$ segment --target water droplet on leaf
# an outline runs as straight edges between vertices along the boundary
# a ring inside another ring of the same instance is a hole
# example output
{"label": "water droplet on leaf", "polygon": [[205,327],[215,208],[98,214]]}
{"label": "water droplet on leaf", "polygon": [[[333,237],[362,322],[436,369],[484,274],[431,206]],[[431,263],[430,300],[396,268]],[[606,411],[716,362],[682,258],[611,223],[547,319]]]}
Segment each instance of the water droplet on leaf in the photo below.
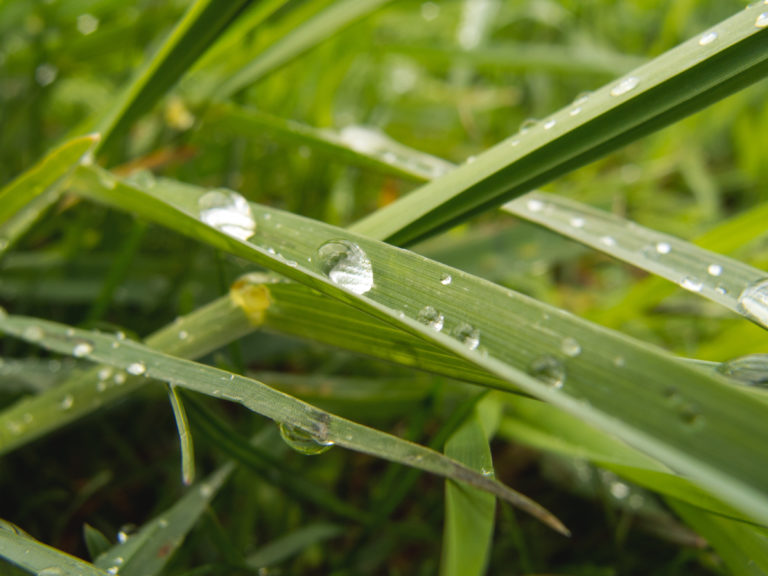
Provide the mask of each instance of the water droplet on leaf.
{"label": "water droplet on leaf", "polygon": [[581,354],[581,346],[577,340],[571,337],[566,337],[561,344],[561,349],[563,353],[570,357],[575,357]]}
{"label": "water droplet on leaf", "polygon": [[79,342],[74,346],[72,354],[76,357],[83,357],[89,354],[93,351],[93,346],[88,342]]}
{"label": "water droplet on leaf", "polygon": [[444,323],[444,315],[439,313],[433,306],[425,306],[418,314],[418,321],[439,332],[443,329]]}
{"label": "water droplet on leaf", "polygon": [[685,276],[680,283],[680,286],[684,289],[694,292],[700,292],[703,286],[702,282],[696,278],[691,276]]}
{"label": "water droplet on leaf", "polygon": [[614,86],[610,92],[611,96],[617,97],[622,95],[632,90],[637,86],[639,82],[639,78],[632,76],[622,79],[618,84]]}
{"label": "water droplet on leaf", "polygon": [[669,254],[671,250],[671,245],[665,242],[658,242],[655,247],[656,248],[656,252],[660,254]]}
{"label": "water droplet on leaf", "polygon": [[74,403],[74,398],[72,395],[68,394],[69,395],[64,396],[60,404],[60,405],[63,410],[67,410],[71,409]]}
{"label": "water droplet on leaf", "polygon": [[768,12],[762,12],[756,19],[755,23],[755,27],[759,28],[763,28],[767,26],[768,26]]}
{"label": "water droplet on leaf", "polygon": [[200,212],[200,219],[207,224],[231,236],[242,240],[246,240],[255,234],[256,224],[250,206],[244,197],[234,192],[222,188],[208,192],[199,198],[198,205]]}
{"label": "water droplet on leaf", "polygon": [[444,274],[441,278],[440,283],[445,286],[450,285],[452,281],[452,276],[449,274]]}
{"label": "water droplet on leaf", "polygon": [[327,451],[335,444],[331,441],[318,439],[310,433],[298,427],[283,423],[279,423],[279,428],[281,436],[286,443],[292,448],[298,452],[307,455],[317,455]]}
{"label": "water droplet on leaf", "polygon": [[453,331],[453,336],[466,346],[470,350],[476,350],[480,341],[480,331],[477,329],[466,323],[460,323]]}
{"label": "water droplet on leaf", "polygon": [[563,387],[566,377],[565,369],[561,361],[552,356],[543,356],[534,360],[529,367],[529,372],[532,376],[553,387],[559,389]]}
{"label": "water droplet on leaf", "polygon": [[718,37],[718,33],[714,31],[710,31],[701,36],[698,42],[700,46],[705,46],[710,44],[715,41]]}
{"label": "water droplet on leaf", "polygon": [[366,294],[373,286],[373,274],[371,262],[365,253],[357,244],[344,240],[336,240],[327,242],[320,247],[317,252],[321,270],[333,282],[339,286],[357,294]]}
{"label": "water droplet on leaf", "polygon": [[753,354],[733,359],[723,363],[718,366],[718,371],[728,377],[751,386],[768,389],[768,354]]}
{"label": "water droplet on leaf", "polygon": [[131,374],[136,376],[144,374],[146,371],[146,365],[142,362],[133,362],[127,366],[126,371]]}

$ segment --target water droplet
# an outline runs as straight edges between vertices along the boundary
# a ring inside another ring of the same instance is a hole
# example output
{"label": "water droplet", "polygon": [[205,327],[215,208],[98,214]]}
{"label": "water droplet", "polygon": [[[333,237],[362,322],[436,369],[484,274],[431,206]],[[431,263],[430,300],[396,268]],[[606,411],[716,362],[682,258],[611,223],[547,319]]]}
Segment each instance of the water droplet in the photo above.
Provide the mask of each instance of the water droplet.
{"label": "water droplet", "polygon": [[515,147],[519,145],[520,143],[520,141],[516,139],[510,141],[510,146]]}
{"label": "water droplet", "polygon": [[445,286],[450,285],[452,282],[452,276],[449,274],[443,274],[441,278],[440,283]]}
{"label": "water droplet", "polygon": [[178,337],[180,340],[184,340],[188,338],[189,334],[186,330],[180,330],[178,333]]}
{"label": "water droplet", "polygon": [[365,253],[358,245],[346,240],[334,240],[325,243],[318,249],[317,253],[320,263],[321,270],[333,282],[341,287],[357,294],[366,294],[374,285],[371,262]]}
{"label": "water droplet", "polygon": [[591,92],[584,92],[580,94],[579,94],[572,104],[574,106],[580,106],[586,103],[591,95]]}
{"label": "water droplet", "polygon": [[539,124],[539,120],[534,118],[528,118],[523,121],[520,126],[519,131],[520,134],[524,134],[535,127]]}
{"label": "water droplet", "polygon": [[286,443],[292,448],[298,452],[307,455],[315,455],[323,453],[329,450],[335,443],[328,440],[322,440],[314,436],[310,433],[298,427],[283,423],[279,423],[279,428],[281,436]]}
{"label": "water droplet", "polygon": [[759,28],[763,28],[767,26],[768,26],[768,12],[762,12],[756,19],[755,23],[755,27]]}
{"label": "water droplet", "polygon": [[545,206],[544,202],[538,199],[533,198],[526,201],[526,205],[527,209],[532,212],[539,212],[543,210]]}
{"label": "water droplet", "polygon": [[571,337],[566,337],[561,344],[561,349],[564,354],[570,357],[575,357],[580,355],[582,351],[581,346],[577,340]]}
{"label": "water droplet", "polygon": [[425,306],[418,314],[418,320],[422,323],[439,332],[443,329],[444,323],[444,315],[439,313],[433,306]]}
{"label": "water droplet", "polygon": [[628,485],[622,482],[612,482],[609,488],[611,494],[616,500],[621,500],[627,497],[630,493],[630,489]]}
{"label": "water droplet", "polygon": [[107,567],[107,572],[113,576],[119,573],[119,567],[117,566],[112,566],[108,568]]}
{"label": "water droplet", "polygon": [[72,354],[76,357],[83,357],[89,354],[93,351],[93,346],[88,342],[79,342],[74,346]]}
{"label": "water droplet", "polygon": [[734,359],[723,363],[718,366],[718,371],[728,377],[752,386],[768,389],[768,354],[753,354]]}
{"label": "water droplet", "polygon": [[575,116],[581,113],[582,109],[580,106],[576,106],[569,111],[569,115],[571,116]]}
{"label": "water droplet", "polygon": [[483,476],[489,477],[493,477],[494,473],[494,472],[493,468],[486,468],[482,467],[480,471]]}
{"label": "water droplet", "polygon": [[250,206],[245,198],[234,192],[224,189],[218,189],[209,192],[200,197],[198,204],[200,211],[200,219],[207,224],[233,237],[243,240],[247,240],[255,233],[256,225]]}
{"label": "water droplet", "polygon": [[549,130],[555,126],[556,124],[556,120],[554,119],[550,119],[544,123],[543,127],[545,130]]}
{"label": "water droplet", "polygon": [[721,265],[717,264],[710,264],[707,270],[709,275],[714,276],[720,276],[723,270]]}
{"label": "water droplet", "polygon": [[728,289],[722,284],[717,284],[715,288],[715,292],[721,295],[725,295],[728,294]]}
{"label": "water droplet", "polygon": [[616,356],[613,361],[613,364],[617,367],[624,367],[625,365],[625,359],[621,356]]}
{"label": "water droplet", "polygon": [[638,78],[633,76],[629,76],[622,80],[611,89],[610,94],[615,97],[620,96],[632,90],[637,86],[639,82]]}
{"label": "water droplet", "polygon": [[74,398],[72,395],[68,394],[61,399],[60,405],[63,410],[67,410],[71,409],[74,403]]}
{"label": "water droplet", "polygon": [[43,87],[50,85],[56,80],[58,73],[58,68],[52,64],[48,63],[43,63],[35,68],[35,79],[38,84]]}
{"label": "water droplet", "polygon": [[663,242],[658,242],[655,246],[656,252],[660,254],[666,254],[670,253],[671,249],[671,247],[669,243]]}
{"label": "water droplet", "polygon": [[703,286],[701,281],[694,277],[690,276],[685,276],[680,283],[680,286],[684,289],[694,292],[700,292]]}
{"label": "water droplet", "polygon": [[126,371],[131,374],[136,376],[144,374],[146,371],[146,365],[142,362],[133,362],[127,366]]}
{"label": "water droplet", "polygon": [[552,356],[543,356],[534,360],[529,367],[529,373],[536,378],[553,387],[559,389],[563,387],[566,377],[564,366],[560,360]]}
{"label": "water droplet", "polygon": [[612,247],[616,246],[616,241],[613,237],[609,236],[603,236],[600,238],[600,242],[604,245],[608,247]]}
{"label": "water droplet", "polygon": [[123,331],[119,331],[115,333],[115,337],[117,340],[122,341],[126,339],[126,335]]}
{"label": "water droplet", "polygon": [[34,342],[41,341],[45,336],[45,334],[41,327],[34,325],[26,327],[23,331],[23,337],[28,340]]}
{"label": "water droplet", "polygon": [[212,496],[213,492],[213,488],[210,484],[206,483],[202,483],[199,488],[200,495],[201,494],[204,498],[208,498]]}
{"label": "water droplet", "polygon": [[117,372],[119,373],[116,373],[113,379],[116,385],[121,385],[125,383],[126,381],[126,374],[122,372]]}
{"label": "water droplet", "polygon": [[585,221],[584,218],[580,217],[574,217],[569,220],[570,225],[575,228],[581,228],[585,225]]}
{"label": "water droplet", "polygon": [[704,46],[708,45],[715,41],[718,37],[718,33],[715,31],[711,31],[702,35],[698,41],[699,45]]}
{"label": "water droplet", "polygon": [[477,329],[466,323],[460,323],[453,331],[453,336],[466,346],[470,350],[476,350],[480,341],[480,331]]}
{"label": "water droplet", "polygon": [[[119,530],[117,534],[117,539],[119,543],[124,543],[128,541],[130,537],[136,533],[138,529],[135,524],[124,524]],[[117,562],[117,557],[114,562],[122,565],[122,558],[121,562]]]}
{"label": "water droplet", "polygon": [[111,376],[113,372],[111,368],[109,367],[102,367],[98,372],[98,377],[100,381],[104,381],[111,377]]}

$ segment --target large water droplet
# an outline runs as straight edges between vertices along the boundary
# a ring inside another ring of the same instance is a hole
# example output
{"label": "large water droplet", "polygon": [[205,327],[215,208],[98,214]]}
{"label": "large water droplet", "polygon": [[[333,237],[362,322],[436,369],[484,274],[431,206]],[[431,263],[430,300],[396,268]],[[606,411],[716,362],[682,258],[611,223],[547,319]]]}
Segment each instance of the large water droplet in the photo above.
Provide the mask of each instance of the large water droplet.
{"label": "large water droplet", "polygon": [[529,367],[529,373],[536,378],[553,387],[559,389],[563,387],[566,377],[565,369],[561,361],[552,356],[543,356],[533,360]]}
{"label": "large water droplet", "polygon": [[422,323],[439,332],[443,329],[444,323],[444,315],[439,313],[433,306],[425,306],[418,314],[418,320]]}
{"label": "large water droplet", "polygon": [[703,286],[702,282],[698,279],[694,277],[690,276],[685,276],[680,283],[680,286],[684,289],[694,292],[700,292]]}
{"label": "large water droplet", "polygon": [[755,23],[755,27],[759,28],[763,28],[767,26],[768,26],[768,12],[762,12],[756,19]]}
{"label": "large water droplet", "polygon": [[566,337],[561,344],[561,349],[563,353],[570,357],[575,357],[581,354],[582,349],[581,346],[577,340],[571,337]]}
{"label": "large water droplet", "polygon": [[453,331],[453,336],[466,346],[470,350],[476,350],[480,341],[480,331],[477,329],[466,323],[460,323]]}
{"label": "large water droplet", "polygon": [[200,212],[200,219],[207,224],[229,235],[245,241],[255,233],[256,225],[250,206],[245,198],[234,192],[222,188],[208,192],[199,198],[198,205]]}
{"label": "large water droplet", "polygon": [[738,301],[738,307],[739,311],[754,321],[764,326],[768,326],[768,278],[752,284],[743,290],[739,296]]}
{"label": "large water droplet", "polygon": [[708,45],[715,41],[718,37],[718,33],[715,31],[711,31],[702,35],[698,41],[699,45],[704,46]]}
{"label": "large water droplet", "polygon": [[280,433],[284,441],[292,448],[298,452],[307,455],[315,455],[323,453],[329,450],[335,443],[328,440],[323,440],[298,427],[283,423],[279,423],[279,427]]}
{"label": "large water droplet", "polygon": [[335,240],[324,243],[318,250],[317,254],[322,272],[333,282],[341,287],[357,294],[366,294],[373,286],[374,282],[371,262],[365,253],[358,245],[346,240]]}
{"label": "large water droplet", "polygon": [[72,354],[76,357],[83,357],[89,354],[93,351],[93,346],[88,342],[83,341],[78,343],[74,346]]}
{"label": "large water droplet", "polygon": [[620,81],[617,85],[614,86],[610,92],[611,95],[615,97],[620,96],[632,90],[637,86],[639,82],[638,78],[633,76],[629,76]]}
{"label": "large water droplet", "polygon": [[768,389],[768,354],[753,354],[734,359],[723,363],[718,366],[718,371],[730,378],[734,379],[752,386]]}
{"label": "large water droplet", "polygon": [[146,371],[146,365],[142,362],[133,362],[127,366],[126,371],[131,374],[136,376],[144,374]]}

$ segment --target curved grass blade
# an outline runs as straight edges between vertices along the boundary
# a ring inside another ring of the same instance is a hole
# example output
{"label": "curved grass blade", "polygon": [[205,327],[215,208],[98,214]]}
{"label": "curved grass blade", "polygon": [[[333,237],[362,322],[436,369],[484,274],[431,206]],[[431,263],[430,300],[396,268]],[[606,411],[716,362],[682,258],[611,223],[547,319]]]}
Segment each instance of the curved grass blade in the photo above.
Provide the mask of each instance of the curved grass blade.
{"label": "curved grass blade", "polygon": [[167,383],[167,388],[170,401],[178,431],[180,445],[182,478],[183,484],[189,485],[194,481],[195,473],[194,446],[187,416],[182,399],[176,387]]}
{"label": "curved grass blade", "polygon": [[528,191],[692,113],[764,77],[768,70],[768,29],[755,25],[765,5],[755,4],[700,35],[665,53],[622,78],[607,85],[553,114],[530,129],[526,129],[477,156],[445,177],[437,179],[405,197],[377,211],[353,226],[352,231],[402,245],[411,243]]}
{"label": "curved grass blade", "polygon": [[534,502],[510,488],[428,448],[333,415],[271,388],[257,381],[208,366],[166,355],[138,343],[126,340],[117,340],[114,336],[79,330],[48,321],[20,316],[6,315],[0,319],[0,326],[5,332],[60,353],[71,354],[78,350],[77,354],[94,362],[105,363],[133,374],[164,381],[170,384],[240,404],[289,428],[301,431],[320,446],[336,445],[409,466],[482,489],[517,506],[559,532],[568,534],[567,530],[554,516]]}
{"label": "curved grass blade", "polygon": [[663,234],[575,201],[549,194],[534,192],[503,205],[505,211],[548,228],[558,233],[676,283],[682,288],[705,297],[768,329],[768,273],[722,255],[714,253],[669,235]]}
{"label": "curved grass blade", "polygon": [[294,29],[287,35],[267,48],[262,54],[252,60],[241,70],[227,78],[214,94],[215,100],[224,100],[256,82],[298,56],[350,25],[373,12],[390,0],[339,0]]}
{"label": "curved grass blade", "polygon": [[99,149],[109,149],[115,139],[125,131],[135,119],[150,109],[161,96],[176,83],[179,79],[237,17],[244,8],[252,0],[197,0],[190,7],[155,55],[145,65],[117,99],[114,105],[99,123],[99,130],[103,136]]}
{"label": "curved grass blade", "polygon": [[30,571],[40,576],[110,576],[107,572],[91,564],[46,545],[36,540],[11,523],[0,520],[0,556],[20,567]]}
{"label": "curved grass blade", "polygon": [[[511,383],[509,389],[522,390],[555,405],[641,449],[754,518],[768,524],[768,468],[754,466],[768,440],[768,430],[764,427],[768,406],[754,402],[719,376],[686,364],[659,349],[589,323],[564,312],[410,252],[309,219],[248,203],[233,192],[205,190],[167,181],[158,182],[149,193],[121,182],[93,166],[77,170],[77,186],[81,193],[126,210],[133,211],[224,250],[254,261],[433,343]],[[218,224],[224,231],[205,224],[211,199],[237,208],[236,228],[228,228],[228,219]]]}
{"label": "curved grass blade", "polygon": [[228,464],[223,466],[199,484],[194,486],[172,506],[154,519],[142,526],[140,530],[125,541],[114,546],[102,554],[93,563],[111,574],[119,574],[123,576],[155,576],[161,572],[174,553],[182,544],[188,532],[193,528],[204,511],[234,470],[234,465]]}
{"label": "curved grass blade", "polygon": [[59,186],[62,181],[93,147],[100,140],[98,133],[70,140],[49,153],[33,167],[0,190],[0,256],[36,221],[45,210],[59,198]]}

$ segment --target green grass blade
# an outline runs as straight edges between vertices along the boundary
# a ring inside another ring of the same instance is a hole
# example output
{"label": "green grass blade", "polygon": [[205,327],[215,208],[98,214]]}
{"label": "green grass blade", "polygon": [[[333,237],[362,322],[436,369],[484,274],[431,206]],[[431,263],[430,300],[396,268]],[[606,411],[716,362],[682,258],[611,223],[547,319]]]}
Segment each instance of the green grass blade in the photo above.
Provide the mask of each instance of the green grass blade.
{"label": "green grass blade", "polygon": [[553,195],[534,192],[505,204],[503,210],[548,228],[558,233],[676,283],[682,288],[705,297],[732,311],[743,315],[761,326],[768,328],[768,273],[722,255],[708,251],[688,242],[657,232],[575,201]]}
{"label": "green grass blade", "polygon": [[91,564],[46,545],[36,540],[9,522],[0,520],[0,555],[16,565],[30,571],[39,576],[110,576],[107,572]]}
{"label": "green grass blade", "polygon": [[50,152],[33,167],[0,190],[0,256],[14,243],[59,196],[58,185],[95,145],[100,137],[95,134],[70,140]]}
{"label": "green grass blade", "polygon": [[[245,206],[233,193],[219,191],[199,202],[210,191],[176,183],[158,182],[149,193],[122,183],[95,167],[77,169],[78,191],[117,207],[135,212],[212,245],[265,266],[427,340],[491,372],[522,390],[557,406],[643,450],[757,520],[768,523],[768,469],[754,466],[757,456],[763,452],[768,436],[764,423],[768,408],[728,385],[726,379],[688,365],[658,349],[594,325],[549,306],[417,255],[322,223],[253,204]],[[230,234],[200,221],[210,199],[238,205],[236,228],[225,228],[229,220],[217,223]],[[238,235],[249,234],[249,243]]]}
{"label": "green grass blade", "polygon": [[412,242],[517,196],[692,113],[764,77],[768,69],[768,30],[755,24],[763,6],[756,4],[717,25],[705,34],[692,39],[589,95],[475,157],[473,162],[464,164],[447,176],[436,180],[365,218],[352,227],[352,231],[401,245]]}
{"label": "green grass blade", "polygon": [[57,323],[19,316],[6,315],[0,319],[0,326],[5,332],[58,352],[69,354],[75,353],[94,362],[105,363],[135,375],[158,379],[174,385],[240,404],[281,424],[289,429],[298,431],[319,446],[337,445],[416,468],[479,488],[510,502],[558,531],[567,534],[567,530],[554,516],[534,502],[506,486],[428,448],[333,415],[271,388],[257,381],[204,365],[166,355],[140,344],[98,333],[78,330]]}
{"label": "green grass blade", "polygon": [[260,548],[246,558],[247,565],[255,569],[264,570],[275,566],[302,552],[307,548],[338,537],[344,534],[343,528],[337,525],[324,523],[318,523],[305,526]]}
{"label": "green grass blade", "polygon": [[169,398],[177,427],[179,438],[181,457],[182,480],[185,485],[189,485],[194,481],[195,471],[194,446],[187,416],[183,402],[177,388],[169,383],[167,387]]}
{"label": "green grass blade", "polygon": [[99,130],[103,136],[99,149],[109,149],[115,139],[128,129],[135,119],[150,109],[162,95],[166,93],[222,33],[251,0],[197,0],[190,7],[158,51],[145,65],[117,99],[114,105],[99,123]]}
{"label": "green grass blade", "polygon": [[336,33],[373,12],[390,0],[339,0],[294,29],[281,39],[270,46],[261,54],[236,73],[228,77],[214,94],[214,99],[223,100],[251,85]]}
{"label": "green grass blade", "polygon": [[229,464],[222,467],[200,483],[192,487],[175,504],[152,520],[142,526],[140,530],[125,541],[116,545],[96,559],[95,564],[109,573],[127,576],[155,576],[160,574],[175,552],[182,544],[187,534],[195,525],[210,503],[227,480],[234,469],[233,465]]}

